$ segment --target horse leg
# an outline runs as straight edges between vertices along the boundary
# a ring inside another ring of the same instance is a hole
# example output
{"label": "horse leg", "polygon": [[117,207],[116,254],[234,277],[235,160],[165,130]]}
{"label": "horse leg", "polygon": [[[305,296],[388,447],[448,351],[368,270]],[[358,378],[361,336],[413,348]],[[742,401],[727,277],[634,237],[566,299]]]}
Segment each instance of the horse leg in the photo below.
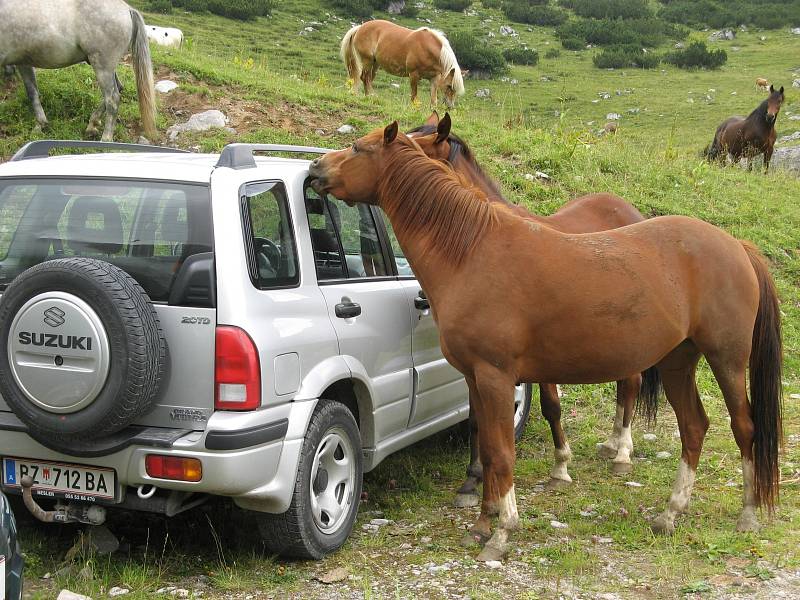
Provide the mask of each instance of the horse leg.
{"label": "horse leg", "polygon": [[[103,96],[103,111],[105,114],[105,123],[103,133],[101,137],[101,141],[113,141],[114,129],[118,111],[120,99],[120,93],[117,85],[114,64],[110,65],[105,64],[107,57],[97,61],[96,57],[90,57],[90,62],[94,69],[97,80]],[[96,129],[91,119],[87,130],[87,135],[91,135],[96,134]],[[100,112],[100,108],[93,113],[92,117],[94,117]]]}
{"label": "horse leg", "polygon": [[483,478],[483,471],[479,455],[479,447],[477,419],[475,415],[475,399],[477,392],[474,388],[474,384],[469,386],[469,401],[470,405],[469,426],[470,460],[466,473],[466,479],[456,493],[456,497],[454,502],[455,506],[461,508],[477,506],[480,502],[477,489]]}
{"label": "horse leg", "polygon": [[438,87],[441,80],[441,75],[437,75],[430,79],[431,87],[431,96],[430,100],[432,109],[436,107],[438,103]]}
{"label": "horse leg", "polygon": [[769,166],[773,152],[773,147],[769,146],[764,152],[763,156],[764,158],[764,174],[768,173]]}
{"label": "horse leg", "polygon": [[35,118],[37,122],[37,129],[44,129],[48,124],[47,119],[42,107],[36,81],[35,72],[33,67],[25,65],[17,65],[17,68],[23,81],[27,95],[32,105]]}
{"label": "horse leg", "polygon": [[709,421],[701,403],[695,381],[696,365],[700,355],[693,343],[687,340],[658,364],[667,398],[674,410],[678,423],[682,447],[682,452],[676,479],[666,509],[652,523],[653,532],[670,534],[674,532],[674,518],[688,507],[704,438],[709,425]]}
{"label": "horse leg", "polygon": [[417,100],[418,84],[420,77],[418,73],[415,71],[409,74],[410,81],[411,95],[411,101],[412,105],[416,105],[418,101]]}
{"label": "horse leg", "polygon": [[550,479],[546,485],[547,489],[553,489],[570,484],[572,480],[567,469],[568,465],[572,458],[572,454],[561,424],[561,407],[556,384],[540,384],[540,402],[542,414],[550,426],[554,447],[554,464],[550,472]]}
{"label": "horse leg", "polygon": [[488,365],[481,365],[475,372],[475,380],[480,399],[477,408],[478,427],[481,459],[484,469],[484,486],[480,522],[486,523],[490,514],[499,512],[499,525],[478,556],[479,561],[499,560],[508,552],[508,541],[511,534],[520,525],[513,482],[513,472],[515,460],[515,448],[513,410],[515,380],[506,373]]}
{"label": "horse leg", "polygon": [[634,376],[617,382],[617,407],[622,406],[622,421],[617,440],[617,452],[612,461],[612,471],[617,474],[631,473],[633,467],[631,457],[633,446],[631,431],[631,422],[636,398],[640,390],[642,378],[641,373]]}

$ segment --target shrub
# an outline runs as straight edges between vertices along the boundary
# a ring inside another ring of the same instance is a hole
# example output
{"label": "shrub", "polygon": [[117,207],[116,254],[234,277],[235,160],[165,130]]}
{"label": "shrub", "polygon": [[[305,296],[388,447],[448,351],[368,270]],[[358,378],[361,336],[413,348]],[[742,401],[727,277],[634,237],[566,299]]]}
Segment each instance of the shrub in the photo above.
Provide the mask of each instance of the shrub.
{"label": "shrub", "polygon": [[208,10],[208,0],[171,0],[172,6],[182,8],[189,12],[204,12]]}
{"label": "shrub", "polygon": [[406,17],[412,18],[418,15],[420,10],[414,2],[407,0],[401,12],[402,15]]}
{"label": "shrub", "polygon": [[504,72],[507,68],[506,62],[500,50],[492,46],[485,40],[470,33],[457,31],[448,36],[449,41],[461,67],[467,69],[493,74]]}
{"label": "shrub", "polygon": [[364,18],[369,17],[373,14],[375,10],[384,8],[386,4],[383,0],[331,0],[332,6],[350,16]]}
{"label": "shrub", "polygon": [[517,0],[513,1],[506,1],[503,6],[504,12],[508,19],[523,23],[545,26],[556,26],[564,23],[567,19],[567,14],[561,9],[539,4],[536,0]]}
{"label": "shrub", "polygon": [[603,46],[636,45],[650,47],[655,47],[661,45],[669,38],[682,39],[688,34],[686,30],[656,18],[622,20],[618,19],[581,19],[568,22],[559,27],[555,32],[560,39],[577,38],[583,41],[583,45],[590,44]]}
{"label": "shrub", "polygon": [[491,9],[498,9],[502,8],[503,0],[481,0],[481,3],[484,8]]}
{"label": "shrub", "polygon": [[596,19],[608,18],[613,19],[638,19],[654,16],[646,0],[560,0],[559,5],[572,9],[579,16]]}
{"label": "shrub", "polygon": [[709,51],[704,42],[692,42],[686,49],[673,52],[667,54],[663,60],[678,67],[686,69],[701,68],[715,69],[721,67],[727,60],[727,54],[723,49]]}
{"label": "shrub", "polygon": [[518,47],[509,48],[503,51],[503,57],[509,62],[518,65],[524,65],[533,66],[537,64],[539,60],[539,55],[536,50],[521,46],[516,46]]}
{"label": "shrub", "polygon": [[251,20],[257,17],[269,15],[273,7],[273,0],[208,0],[208,10],[212,13],[221,16],[239,20]]}
{"label": "shrub", "polygon": [[586,43],[582,39],[575,37],[569,37],[561,39],[561,43],[564,48],[568,50],[582,50],[586,47]]}
{"label": "shrub", "polygon": [[545,53],[544,57],[548,59],[552,59],[560,57],[560,50],[556,48],[549,48]]}
{"label": "shrub", "polygon": [[593,58],[594,65],[599,68],[627,68],[631,67],[640,68],[653,68],[657,67],[661,60],[659,56],[652,52],[644,52],[639,46],[612,46],[595,55]]}
{"label": "shrub", "polygon": [[713,28],[734,27],[740,24],[746,24],[767,29],[772,29],[800,25],[800,0],[735,0],[731,1],[711,0],[675,0],[664,4],[658,15],[665,20],[698,28],[709,27]]}
{"label": "shrub", "polygon": [[434,0],[433,2],[434,6],[440,9],[453,11],[458,12],[462,12],[472,4],[472,0]]}
{"label": "shrub", "polygon": [[170,0],[150,0],[145,9],[153,12],[165,14],[169,14],[172,12],[173,6]]}

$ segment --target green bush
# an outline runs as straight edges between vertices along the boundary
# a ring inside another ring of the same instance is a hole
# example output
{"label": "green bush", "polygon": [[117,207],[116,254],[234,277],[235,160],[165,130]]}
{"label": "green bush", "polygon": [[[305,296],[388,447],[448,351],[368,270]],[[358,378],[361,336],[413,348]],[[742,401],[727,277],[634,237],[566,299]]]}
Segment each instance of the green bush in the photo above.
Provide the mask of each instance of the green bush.
{"label": "green bush", "polygon": [[491,9],[498,9],[502,8],[503,0],[481,0],[481,3],[484,8]]}
{"label": "green bush", "polygon": [[628,45],[630,46],[615,46],[609,47],[593,57],[593,62],[596,67],[601,68],[645,68],[649,69],[657,67],[661,60],[658,55],[652,52],[644,52],[642,48]]}
{"label": "green bush", "polygon": [[579,38],[575,37],[569,37],[563,38],[561,40],[562,47],[568,50],[583,50],[587,45],[585,41]]}
{"label": "green bush", "polygon": [[172,12],[173,6],[170,0],[150,0],[146,6],[146,10],[157,13],[165,14],[169,14]]}
{"label": "green bush", "polygon": [[544,57],[548,59],[552,59],[560,57],[560,50],[557,48],[550,48],[545,52]]}
{"label": "green bush", "polygon": [[415,5],[417,4],[411,1],[412,0],[407,0],[401,12],[402,15],[406,17],[412,18],[416,17],[419,13],[420,9]]}
{"label": "green bush", "polygon": [[517,0],[515,1],[506,1],[503,6],[503,10],[508,19],[523,23],[545,26],[557,26],[563,23],[567,20],[567,15],[563,10],[545,5],[539,4],[537,0]]}
{"label": "green bush", "polygon": [[623,20],[617,19],[580,19],[568,22],[557,28],[556,33],[560,39],[575,38],[583,40],[584,45],[589,44],[604,46],[635,45],[650,47],[656,47],[666,42],[668,38],[675,39],[684,39],[689,32],[682,28],[656,18]]}
{"label": "green bush", "polygon": [[190,12],[204,12],[208,10],[208,0],[171,0],[171,2],[174,7],[178,7]]}
{"label": "green bush", "polygon": [[506,62],[500,50],[492,46],[485,40],[467,32],[457,31],[447,36],[461,68],[493,74],[503,73],[507,70]]}
{"label": "green bush", "polygon": [[800,0],[694,0],[676,0],[672,2],[661,2],[666,5],[660,9],[659,16],[665,20],[698,28],[709,27],[713,28],[734,27],[745,24],[767,29],[772,29],[800,25]]}
{"label": "green bush", "polygon": [[667,54],[663,60],[680,68],[689,69],[701,68],[716,69],[722,66],[727,60],[727,54],[723,49],[709,51],[704,42],[692,42],[686,49],[673,52]]}
{"label": "green bush", "polygon": [[518,47],[509,48],[503,51],[503,56],[507,62],[519,65],[524,65],[533,66],[537,64],[539,60],[539,55],[537,51],[523,46],[516,46]]}
{"label": "green bush", "polygon": [[331,5],[335,8],[340,10],[350,16],[363,18],[370,17],[376,10],[385,8],[386,3],[382,0],[331,0]]}
{"label": "green bush", "polygon": [[211,13],[228,18],[240,20],[254,20],[256,17],[269,15],[274,5],[274,0],[208,0],[208,9]]}
{"label": "green bush", "polygon": [[596,19],[610,18],[615,19],[636,19],[650,17],[654,15],[648,4],[647,0],[560,0],[559,4],[564,7],[572,9],[579,16]]}
{"label": "green bush", "polygon": [[462,12],[472,4],[472,0],[434,0],[433,3],[436,8],[458,12]]}

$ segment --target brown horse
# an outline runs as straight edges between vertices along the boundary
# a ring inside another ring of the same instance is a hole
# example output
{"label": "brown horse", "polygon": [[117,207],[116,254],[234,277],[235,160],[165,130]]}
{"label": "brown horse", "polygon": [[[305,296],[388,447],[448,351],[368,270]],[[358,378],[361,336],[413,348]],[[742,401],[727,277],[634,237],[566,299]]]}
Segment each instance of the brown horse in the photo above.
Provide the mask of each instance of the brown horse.
{"label": "brown horse", "polygon": [[[498,203],[488,202],[484,193],[442,163],[428,158],[411,138],[399,133],[396,121],[357,140],[351,148],[326,154],[312,163],[309,171],[316,189],[348,201],[381,205],[420,283],[426,291],[438,325],[443,355],[464,375],[474,399],[484,476],[482,511],[472,533],[484,538],[491,534],[491,516],[499,513],[499,524],[477,559],[498,560],[508,549],[508,538],[519,523],[513,481],[515,454],[512,402],[516,382],[594,383],[624,379],[656,363],[678,420],[683,454],[667,509],[651,524],[656,531],[673,532],[675,516],[688,505],[708,421],[695,384],[696,364],[704,354],[722,390],[741,457],[744,484],[743,507],[737,528],[750,531],[758,527],[755,509],[759,504],[772,510],[779,487],[778,451],[781,440],[781,337],[778,298],[765,261],[755,248],[702,221],[685,217],[660,217],[602,233],[566,234],[523,218]],[[752,406],[748,400],[746,377],[749,364]]]}
{"label": "brown horse", "polygon": [[773,149],[776,138],[775,123],[784,98],[784,87],[776,91],[771,84],[769,88],[770,94],[747,118],[737,116],[728,118],[717,129],[712,144],[706,149],[705,153],[709,161],[717,160],[724,161],[729,154],[735,163],[743,157],[748,159],[748,170],[752,170],[752,158],[763,153],[764,170],[766,174],[773,153]]}
{"label": "brown horse", "polygon": [[426,27],[412,30],[384,20],[374,20],[353,27],[345,35],[341,42],[340,53],[356,92],[359,79],[363,82],[365,96],[371,92],[373,81],[379,67],[396,76],[410,78],[412,104],[416,99],[419,79],[428,79],[431,83],[431,105],[435,106],[437,102],[437,91],[442,89],[448,107],[454,106],[456,96],[465,93],[462,74],[453,50],[442,32]]}
{"label": "brown horse", "polygon": [[[451,120],[448,113],[440,120],[435,110],[424,124],[408,133],[428,157],[448,163],[472,184],[481,189],[489,201],[501,203],[520,216],[563,232],[580,233],[606,230],[643,221],[644,217],[637,209],[618,196],[606,193],[591,194],[577,198],[569,202],[553,215],[544,217],[532,214],[521,206],[512,205],[502,196],[496,183],[484,172],[466,143],[451,132]],[[611,435],[605,442],[598,444],[598,452],[603,457],[612,459],[612,468],[615,473],[629,473],[632,469],[631,455],[633,448],[630,426],[637,394],[649,422],[655,418],[660,387],[656,368],[651,368],[644,373],[617,382],[617,408]],[[554,464],[547,487],[555,487],[572,482],[568,469],[572,454],[561,424],[561,405],[556,384],[539,384],[541,411],[550,426],[554,444]],[[457,492],[455,503],[458,507],[475,506],[479,503],[477,488],[482,479],[476,419],[472,410],[470,416],[470,463],[467,469],[467,478]]]}

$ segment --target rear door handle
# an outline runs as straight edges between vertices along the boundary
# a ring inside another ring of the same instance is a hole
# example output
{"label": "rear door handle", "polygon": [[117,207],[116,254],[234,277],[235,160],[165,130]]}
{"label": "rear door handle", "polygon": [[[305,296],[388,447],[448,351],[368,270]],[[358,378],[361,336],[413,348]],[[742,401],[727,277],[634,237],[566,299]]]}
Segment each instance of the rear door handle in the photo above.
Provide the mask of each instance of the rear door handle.
{"label": "rear door handle", "polygon": [[343,319],[356,317],[360,315],[362,311],[360,304],[353,302],[343,302],[335,305],[335,315],[339,318],[343,318]]}
{"label": "rear door handle", "polygon": [[414,300],[414,304],[416,309],[421,310],[429,310],[430,306],[429,302],[425,293],[423,290],[419,290],[418,295]]}

